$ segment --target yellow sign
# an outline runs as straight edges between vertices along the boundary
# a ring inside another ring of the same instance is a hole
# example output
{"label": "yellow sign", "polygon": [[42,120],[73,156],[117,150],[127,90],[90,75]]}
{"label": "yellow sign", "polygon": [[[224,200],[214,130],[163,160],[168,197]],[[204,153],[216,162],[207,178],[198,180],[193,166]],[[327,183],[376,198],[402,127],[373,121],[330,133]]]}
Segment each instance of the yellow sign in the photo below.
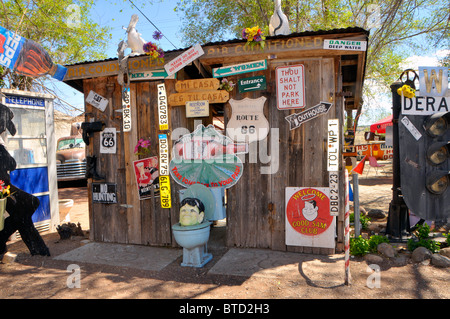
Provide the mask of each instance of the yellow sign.
{"label": "yellow sign", "polygon": [[169,97],[169,106],[182,106],[186,105],[186,102],[192,101],[196,101],[207,100],[210,104],[215,103],[226,103],[229,99],[229,93],[224,90],[217,90],[213,91],[193,92],[171,94]]}
{"label": "yellow sign", "polygon": [[160,192],[161,206],[163,208],[171,208],[171,195],[170,180],[169,176],[161,176],[160,174],[159,179]]}
{"label": "yellow sign", "polygon": [[216,90],[218,89],[220,85],[220,81],[218,79],[212,78],[208,78],[204,79],[199,79],[189,80],[177,81],[175,85],[175,88],[177,92],[181,93],[186,92],[209,91]]}

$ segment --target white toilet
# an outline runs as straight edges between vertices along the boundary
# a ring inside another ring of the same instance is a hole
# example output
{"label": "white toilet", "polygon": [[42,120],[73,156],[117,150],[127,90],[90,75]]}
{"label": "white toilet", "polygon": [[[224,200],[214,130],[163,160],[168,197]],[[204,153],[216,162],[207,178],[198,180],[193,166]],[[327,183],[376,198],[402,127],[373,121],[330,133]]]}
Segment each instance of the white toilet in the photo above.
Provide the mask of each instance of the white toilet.
{"label": "white toilet", "polygon": [[210,231],[212,222],[208,221],[213,217],[215,206],[215,202],[213,194],[206,186],[199,184],[194,184],[187,189],[180,193],[180,201],[185,198],[197,198],[201,200],[205,208],[205,215],[204,219],[205,221],[199,224],[190,226],[183,226],[179,223],[173,225],[172,228],[173,234],[176,241],[183,249],[183,261],[180,266],[193,267],[201,268],[212,259],[212,254],[207,252],[207,243],[209,239]]}

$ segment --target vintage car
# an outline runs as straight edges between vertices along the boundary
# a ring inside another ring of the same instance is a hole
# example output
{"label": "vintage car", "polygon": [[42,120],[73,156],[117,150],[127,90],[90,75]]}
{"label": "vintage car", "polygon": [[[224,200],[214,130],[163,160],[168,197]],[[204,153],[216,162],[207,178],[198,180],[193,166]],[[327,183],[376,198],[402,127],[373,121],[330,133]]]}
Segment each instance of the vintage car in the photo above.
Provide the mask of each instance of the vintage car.
{"label": "vintage car", "polygon": [[80,180],[85,179],[86,167],[85,144],[81,135],[69,136],[58,139],[56,155],[57,175],[57,180],[60,181]]}

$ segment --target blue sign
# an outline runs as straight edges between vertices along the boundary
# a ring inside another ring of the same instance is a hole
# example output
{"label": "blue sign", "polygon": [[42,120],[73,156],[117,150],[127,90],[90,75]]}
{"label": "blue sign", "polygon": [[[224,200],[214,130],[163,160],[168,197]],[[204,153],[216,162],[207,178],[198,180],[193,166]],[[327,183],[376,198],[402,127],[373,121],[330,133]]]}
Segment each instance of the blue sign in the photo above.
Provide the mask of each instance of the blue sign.
{"label": "blue sign", "polygon": [[17,96],[7,95],[5,99],[5,103],[7,104],[11,104],[29,106],[45,107],[45,99],[41,98],[37,98],[22,96]]}
{"label": "blue sign", "polygon": [[24,43],[25,39],[11,31],[4,28],[0,25],[0,64],[11,69],[14,69],[15,64]]}

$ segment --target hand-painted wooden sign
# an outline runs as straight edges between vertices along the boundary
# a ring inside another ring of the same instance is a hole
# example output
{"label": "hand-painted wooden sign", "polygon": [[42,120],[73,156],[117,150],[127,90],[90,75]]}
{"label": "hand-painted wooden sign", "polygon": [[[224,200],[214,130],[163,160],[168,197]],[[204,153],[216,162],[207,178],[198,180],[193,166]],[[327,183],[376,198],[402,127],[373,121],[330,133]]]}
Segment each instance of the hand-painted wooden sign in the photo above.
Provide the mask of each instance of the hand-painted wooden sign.
{"label": "hand-painted wooden sign", "polygon": [[217,187],[228,188],[234,185],[239,180],[243,173],[243,162],[235,155],[241,153],[246,153],[248,149],[246,144],[234,144],[231,139],[221,134],[210,124],[207,128],[200,124],[195,131],[189,134],[183,136],[173,145],[173,157],[170,163],[170,175],[177,183],[184,187],[199,183],[209,187]]}
{"label": "hand-painted wooden sign", "polygon": [[201,117],[209,117],[210,114],[209,109],[209,102],[207,101],[189,101],[187,102],[186,103],[186,118]]}
{"label": "hand-painted wooden sign", "polygon": [[159,196],[159,183],[158,156],[152,157],[139,160],[133,162],[134,172],[135,170],[136,183],[138,188],[139,198],[142,199],[151,198],[153,189],[153,196]]}
{"label": "hand-painted wooden sign", "polygon": [[198,58],[204,54],[204,52],[200,44],[197,44],[186,51],[172,60],[164,66],[164,67],[167,72],[169,76],[177,72],[193,61]]}
{"label": "hand-painted wooden sign", "polygon": [[291,66],[276,67],[276,80],[277,102],[277,108],[281,110],[284,109],[305,108],[305,86],[304,65],[289,65]]}
{"label": "hand-painted wooden sign", "polygon": [[162,208],[171,208],[171,193],[169,173],[169,146],[166,134],[159,134],[158,139],[159,137],[159,177],[160,199]]}
{"label": "hand-painted wooden sign", "polygon": [[304,123],[310,120],[327,113],[331,107],[333,103],[322,102],[321,103],[308,109],[305,111],[299,113],[295,113],[290,115],[284,118],[288,121],[290,125],[290,130],[292,130],[299,127]]}
{"label": "hand-painted wooden sign", "polygon": [[167,130],[169,129],[168,112],[168,107],[166,91],[164,83],[157,85],[158,97],[158,108],[159,126],[159,130],[162,131]]}
{"label": "hand-painted wooden sign", "polygon": [[217,79],[213,78],[207,78],[203,79],[199,79],[187,80],[177,81],[175,85],[175,88],[178,93],[188,92],[211,91],[219,89],[220,83],[221,82]]}
{"label": "hand-painted wooden sign", "polygon": [[92,197],[93,203],[104,203],[108,204],[117,203],[117,184],[109,183],[92,183]]}
{"label": "hand-painted wooden sign", "polygon": [[122,108],[123,116],[123,132],[127,132],[131,131],[131,102],[130,89],[129,87],[125,87],[122,91],[122,102],[123,110]]}
{"label": "hand-painted wooden sign", "polygon": [[303,246],[329,248],[335,248],[335,217],[330,215],[330,207],[329,188],[294,187],[286,187],[286,216],[285,220],[286,234],[286,245]]}
{"label": "hand-painted wooden sign", "polygon": [[227,126],[227,135],[236,142],[244,142],[249,143],[262,140],[267,137],[269,130],[269,122],[265,117],[263,112],[266,99],[266,97],[262,96],[256,99],[246,98],[242,100],[238,100],[230,99],[229,103],[230,103],[232,110],[232,114]]}
{"label": "hand-painted wooden sign", "polygon": [[267,69],[267,61],[265,60],[261,60],[259,61],[255,61],[234,65],[221,67],[217,68],[213,68],[213,78],[217,78],[234,75],[263,70]]}
{"label": "hand-painted wooden sign", "polygon": [[186,104],[186,102],[191,101],[207,100],[210,104],[215,103],[224,103],[228,101],[229,97],[229,93],[224,90],[217,90],[213,91],[193,92],[179,93],[171,94],[169,97],[169,106],[181,106]]}
{"label": "hand-painted wooden sign", "polygon": [[238,84],[239,92],[242,93],[259,90],[266,90],[266,80],[265,76],[256,76],[254,77],[246,78],[238,80]]}

